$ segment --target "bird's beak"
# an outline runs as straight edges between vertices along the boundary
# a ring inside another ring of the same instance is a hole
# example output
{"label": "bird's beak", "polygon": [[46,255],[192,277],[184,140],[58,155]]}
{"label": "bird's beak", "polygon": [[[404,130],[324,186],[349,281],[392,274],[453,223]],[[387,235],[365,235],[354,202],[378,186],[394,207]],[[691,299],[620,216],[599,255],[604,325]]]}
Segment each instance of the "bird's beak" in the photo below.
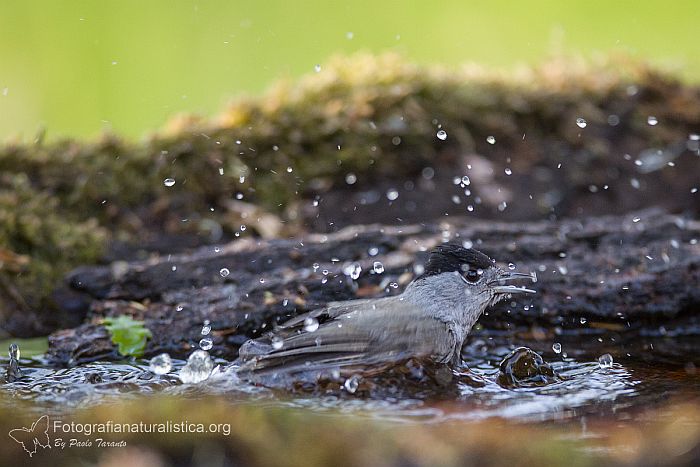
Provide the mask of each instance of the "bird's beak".
{"label": "bird's beak", "polygon": [[523,279],[527,278],[535,282],[536,278],[535,275],[508,271],[500,271],[497,278],[489,283],[489,285],[494,293],[501,294],[526,293],[536,293],[536,291],[528,288],[511,285],[505,285],[505,283],[512,280]]}

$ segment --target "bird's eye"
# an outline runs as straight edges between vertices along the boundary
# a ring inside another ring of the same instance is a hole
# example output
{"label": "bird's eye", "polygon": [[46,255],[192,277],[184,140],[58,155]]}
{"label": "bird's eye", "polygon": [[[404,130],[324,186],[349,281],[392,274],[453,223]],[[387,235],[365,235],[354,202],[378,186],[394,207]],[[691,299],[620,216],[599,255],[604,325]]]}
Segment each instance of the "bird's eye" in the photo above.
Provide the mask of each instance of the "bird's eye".
{"label": "bird's eye", "polygon": [[470,269],[465,273],[465,277],[469,282],[474,283],[475,283],[480,279],[481,275],[476,269]]}

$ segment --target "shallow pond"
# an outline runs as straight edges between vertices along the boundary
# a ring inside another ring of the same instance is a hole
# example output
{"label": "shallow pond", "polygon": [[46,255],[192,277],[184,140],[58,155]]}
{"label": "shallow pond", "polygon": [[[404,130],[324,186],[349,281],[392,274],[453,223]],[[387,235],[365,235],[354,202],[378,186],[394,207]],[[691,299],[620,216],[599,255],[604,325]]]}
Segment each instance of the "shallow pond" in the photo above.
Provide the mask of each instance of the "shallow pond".
{"label": "shallow pond", "polygon": [[[438,422],[503,418],[518,422],[548,421],[569,422],[594,417],[631,422],[643,417],[646,411],[669,401],[694,400],[700,395],[700,378],[693,362],[700,346],[694,336],[660,335],[639,336],[626,342],[607,335],[561,335],[556,343],[504,335],[479,333],[463,349],[464,366],[439,384],[424,375],[430,368],[413,367],[379,379],[364,379],[351,386],[342,380],[329,382],[321,388],[295,387],[293,391],[267,388],[240,380],[230,368],[230,362],[215,360],[219,366],[208,380],[195,384],[182,384],[177,373],[186,363],[173,358],[172,369],[162,377],[149,371],[149,360],[134,360],[126,362],[97,362],[66,369],[50,368],[41,356],[19,359],[24,377],[2,386],[0,404],[10,407],[20,400],[29,401],[28,408],[42,413],[69,414],[79,408],[131,398],[161,394],[197,399],[212,395],[224,396],[231,404],[251,404],[300,408],[316,412],[343,412],[403,422]],[[541,355],[545,375],[524,372],[516,366],[532,364]],[[526,346],[521,361],[509,354],[522,345]],[[9,358],[3,358],[2,365],[7,368]]]}

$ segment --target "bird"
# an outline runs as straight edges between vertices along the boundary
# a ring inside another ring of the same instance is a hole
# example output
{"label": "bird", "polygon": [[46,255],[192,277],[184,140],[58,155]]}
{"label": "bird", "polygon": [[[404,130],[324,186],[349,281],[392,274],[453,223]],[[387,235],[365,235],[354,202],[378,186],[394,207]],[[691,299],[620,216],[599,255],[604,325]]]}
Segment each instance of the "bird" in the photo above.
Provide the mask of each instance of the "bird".
{"label": "bird", "polygon": [[536,293],[531,289],[508,284],[512,280],[526,278],[534,279],[531,275],[502,269],[487,255],[477,250],[454,242],[437,245],[430,253],[423,272],[410,283],[400,295],[379,298],[332,302],[323,307],[300,315],[285,322],[263,337],[246,341],[239,350],[239,356],[235,363],[238,375],[252,378],[264,375],[292,375],[304,372],[355,372],[411,359],[425,360],[439,364],[458,365],[461,361],[461,348],[471,329],[485,309],[514,294]]}

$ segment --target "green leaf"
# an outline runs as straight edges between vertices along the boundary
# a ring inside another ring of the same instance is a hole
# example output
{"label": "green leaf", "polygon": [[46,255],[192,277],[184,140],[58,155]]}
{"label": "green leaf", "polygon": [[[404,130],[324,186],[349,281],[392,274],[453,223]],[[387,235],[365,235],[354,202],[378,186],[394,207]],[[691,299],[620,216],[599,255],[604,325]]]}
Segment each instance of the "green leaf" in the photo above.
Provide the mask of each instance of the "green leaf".
{"label": "green leaf", "polygon": [[136,320],[127,315],[121,315],[117,317],[110,317],[104,318],[103,323],[105,327],[111,335],[111,343],[118,345],[118,351],[121,355],[139,357],[144,354],[147,339],[152,337],[151,331],[144,327],[144,322]]}

